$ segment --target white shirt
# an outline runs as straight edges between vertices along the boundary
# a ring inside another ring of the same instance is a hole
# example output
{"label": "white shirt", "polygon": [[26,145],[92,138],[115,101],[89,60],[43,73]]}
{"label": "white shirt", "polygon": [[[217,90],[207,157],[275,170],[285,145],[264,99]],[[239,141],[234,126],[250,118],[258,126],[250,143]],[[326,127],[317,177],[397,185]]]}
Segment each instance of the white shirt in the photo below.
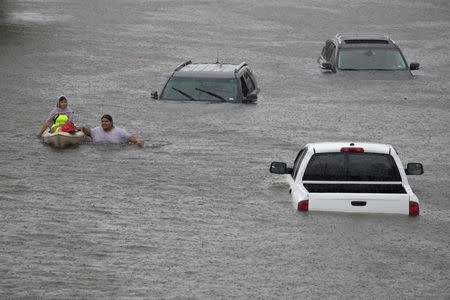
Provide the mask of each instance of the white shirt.
{"label": "white shirt", "polygon": [[114,127],[111,131],[106,132],[101,126],[96,126],[98,127],[92,128],[90,134],[92,139],[94,143],[106,143],[119,144],[128,143],[130,139],[131,135],[127,131],[123,129],[118,127]]}

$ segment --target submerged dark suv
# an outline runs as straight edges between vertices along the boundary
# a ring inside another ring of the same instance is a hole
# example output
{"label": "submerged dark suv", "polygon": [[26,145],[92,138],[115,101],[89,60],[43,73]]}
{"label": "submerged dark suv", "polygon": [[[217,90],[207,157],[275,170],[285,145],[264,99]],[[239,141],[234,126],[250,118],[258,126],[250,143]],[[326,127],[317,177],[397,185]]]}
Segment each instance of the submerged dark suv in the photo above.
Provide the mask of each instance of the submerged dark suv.
{"label": "submerged dark suv", "polygon": [[255,77],[248,65],[244,62],[238,65],[217,63],[209,64],[193,64],[190,60],[176,67],[176,68],[166,83],[159,97],[156,91],[152,92],[152,99],[171,100],[184,100],[197,101],[220,102],[236,102],[240,103],[249,102],[255,102],[260,89],[257,84]]}
{"label": "submerged dark suv", "polygon": [[406,79],[414,77],[410,71],[419,69],[419,63],[412,63],[408,66],[405,57],[395,42],[386,35],[382,34],[345,34],[339,33],[333,38],[327,41],[321,52],[318,62],[321,68],[332,72],[356,78],[393,79]]}

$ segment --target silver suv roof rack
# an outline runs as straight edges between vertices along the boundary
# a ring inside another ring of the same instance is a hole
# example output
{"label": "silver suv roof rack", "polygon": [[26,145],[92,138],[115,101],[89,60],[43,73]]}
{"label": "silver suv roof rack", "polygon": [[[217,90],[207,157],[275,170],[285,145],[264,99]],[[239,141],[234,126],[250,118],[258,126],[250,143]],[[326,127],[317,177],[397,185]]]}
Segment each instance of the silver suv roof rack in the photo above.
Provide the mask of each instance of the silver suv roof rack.
{"label": "silver suv roof rack", "polygon": [[236,69],[233,71],[236,73],[242,68],[245,66],[247,66],[247,63],[246,62],[242,62],[242,63],[238,65]]}
{"label": "silver suv roof rack", "polygon": [[190,60],[187,61],[181,64],[175,68],[174,72],[178,71],[182,68],[190,64],[192,64],[192,61]]}
{"label": "silver suv roof rack", "polygon": [[389,36],[385,34],[379,33],[337,33],[335,37],[341,43],[345,38],[352,39],[356,39],[365,37],[366,38],[375,38],[379,39],[390,40]]}

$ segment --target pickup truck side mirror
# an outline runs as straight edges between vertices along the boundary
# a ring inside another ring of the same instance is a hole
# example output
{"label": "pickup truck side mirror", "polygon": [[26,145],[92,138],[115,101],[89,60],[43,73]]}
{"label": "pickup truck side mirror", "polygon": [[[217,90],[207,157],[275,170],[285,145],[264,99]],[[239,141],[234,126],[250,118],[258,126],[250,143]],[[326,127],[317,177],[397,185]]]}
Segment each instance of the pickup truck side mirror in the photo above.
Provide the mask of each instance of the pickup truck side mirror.
{"label": "pickup truck side mirror", "polygon": [[292,172],[292,168],[287,168],[287,167],[286,163],[282,162],[272,162],[270,168],[270,173],[279,174],[291,174]]}
{"label": "pickup truck side mirror", "polygon": [[156,91],[152,91],[151,94],[151,98],[157,100],[158,98],[158,92]]}
{"label": "pickup truck side mirror", "polygon": [[420,175],[424,173],[423,165],[420,163],[408,163],[407,166],[406,170],[405,168],[406,175]]}
{"label": "pickup truck side mirror", "polygon": [[410,64],[410,70],[418,70],[420,66],[420,64],[416,62],[414,62]]}

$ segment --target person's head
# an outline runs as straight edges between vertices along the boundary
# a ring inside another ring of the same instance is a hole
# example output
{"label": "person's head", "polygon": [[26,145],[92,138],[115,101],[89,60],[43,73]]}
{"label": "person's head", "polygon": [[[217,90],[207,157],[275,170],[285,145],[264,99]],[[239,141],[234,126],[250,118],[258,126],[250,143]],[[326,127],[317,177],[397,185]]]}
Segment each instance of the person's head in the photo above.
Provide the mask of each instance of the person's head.
{"label": "person's head", "polygon": [[68,104],[68,102],[65,96],[63,95],[59,97],[57,105],[58,108],[63,109],[67,108]]}
{"label": "person's head", "polygon": [[101,126],[105,131],[109,131],[110,130],[114,127],[113,125],[113,121],[112,117],[108,114],[106,114],[101,117]]}

